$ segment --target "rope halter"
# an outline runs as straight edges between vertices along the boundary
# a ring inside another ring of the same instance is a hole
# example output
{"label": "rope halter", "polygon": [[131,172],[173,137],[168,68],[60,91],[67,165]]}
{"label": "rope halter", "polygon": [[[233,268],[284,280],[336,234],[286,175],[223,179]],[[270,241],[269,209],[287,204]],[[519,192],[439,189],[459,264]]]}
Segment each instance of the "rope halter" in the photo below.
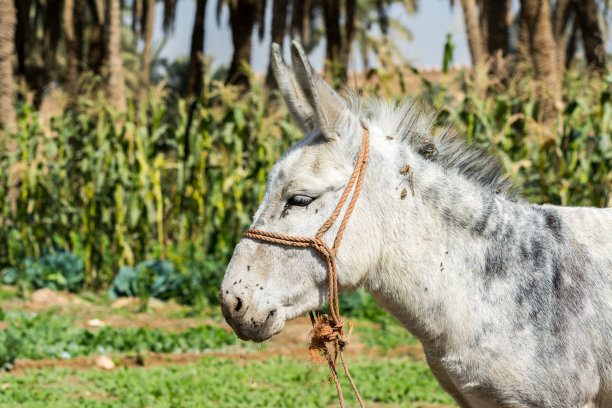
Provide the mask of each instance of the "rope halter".
{"label": "rope halter", "polygon": [[[321,227],[314,238],[293,236],[263,231],[255,229],[249,229],[244,233],[243,237],[249,238],[271,243],[295,247],[308,248],[314,248],[327,263],[329,275],[329,304],[331,315],[331,320],[326,314],[315,318],[311,311],[310,315],[313,326],[313,334],[310,348],[311,352],[321,350],[326,358],[335,381],[341,407],[345,406],[335,367],[337,355],[340,354],[345,373],[349,379],[361,406],[365,407],[350,375],[342,354],[348,343],[352,326],[346,339],[344,337],[344,321],[340,314],[338,300],[338,272],[335,258],[345,229],[353,210],[361,189],[369,156],[369,131],[362,126],[363,132],[361,149],[354,169],[346,187],[333,213]],[[331,248],[322,240],[323,235],[335,222],[342,210],[354,186],[354,191],[342,220],[333,244]],[[334,343],[335,355],[333,361],[326,346],[328,342]]]}

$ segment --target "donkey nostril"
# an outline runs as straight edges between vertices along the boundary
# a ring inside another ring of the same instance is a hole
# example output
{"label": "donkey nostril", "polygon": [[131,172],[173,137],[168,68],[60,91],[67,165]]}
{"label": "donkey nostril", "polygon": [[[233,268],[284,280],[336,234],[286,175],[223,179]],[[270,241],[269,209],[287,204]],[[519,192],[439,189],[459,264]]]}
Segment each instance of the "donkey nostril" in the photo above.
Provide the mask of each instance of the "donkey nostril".
{"label": "donkey nostril", "polygon": [[236,298],[237,300],[237,302],[235,308],[234,307],[235,312],[239,312],[242,307],[242,300],[240,298]]}

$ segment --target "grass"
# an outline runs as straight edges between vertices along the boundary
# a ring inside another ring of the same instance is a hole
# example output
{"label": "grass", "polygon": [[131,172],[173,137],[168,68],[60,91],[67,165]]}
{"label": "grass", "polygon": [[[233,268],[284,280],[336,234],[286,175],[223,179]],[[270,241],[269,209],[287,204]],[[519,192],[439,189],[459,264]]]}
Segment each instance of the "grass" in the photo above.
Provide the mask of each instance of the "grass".
{"label": "grass", "polygon": [[369,347],[376,347],[382,350],[390,350],[396,347],[402,346],[419,344],[419,341],[406,330],[398,325],[396,324],[382,324],[380,328],[363,325],[358,325],[355,330],[361,341]]}
{"label": "grass", "polygon": [[[336,406],[337,396],[325,365],[316,365],[308,360],[305,340],[303,358],[271,356],[260,361],[258,353],[267,350],[267,344],[258,346],[247,344],[244,350],[244,359],[221,358],[205,355],[199,362],[186,365],[173,365],[170,360],[161,362],[164,366],[132,367],[122,366],[123,358],[113,358],[120,368],[110,371],[60,368],[29,370],[24,375],[0,374],[0,407],[71,407],[75,406],[92,407],[314,407]],[[119,357],[118,353],[143,355],[146,361],[147,351],[162,353],[181,353],[220,349],[240,343],[234,335],[219,327],[203,326],[176,332],[145,328],[120,328],[106,327],[95,330],[78,328],[78,317],[72,314],[63,314],[52,308],[46,311],[35,313],[22,310],[2,311],[0,318],[8,327],[0,332],[0,351],[9,367],[11,358],[49,359],[104,354]],[[393,359],[381,353],[377,359],[350,358],[349,363],[352,374],[368,406],[382,407],[447,405],[452,403],[451,398],[440,389],[424,361],[417,354],[396,352]],[[356,322],[355,336],[359,342],[382,351],[416,343],[416,339],[390,319],[386,313],[374,308],[371,298],[359,293],[363,299],[349,298],[347,302],[354,302],[353,313],[362,317],[350,319]],[[348,383],[342,378],[348,407],[356,405]],[[180,321],[190,308],[183,307],[166,316]],[[86,296],[92,307],[98,307],[103,296],[90,294]],[[380,330],[373,325],[372,320],[379,321]],[[217,307],[211,316],[218,317]],[[378,316],[368,320],[365,315]]]}
{"label": "grass", "polygon": [[16,288],[8,286],[4,287],[5,286],[0,286],[0,301],[4,301],[16,298],[18,297],[18,292]]}
{"label": "grass", "polygon": [[92,330],[74,327],[74,316],[58,315],[51,310],[43,313],[30,313],[21,311],[1,312],[0,319],[8,322],[8,327],[0,332],[0,367],[5,366],[10,367],[14,359],[19,358],[37,359],[52,358],[59,358],[63,359],[94,354],[123,353],[145,351],[164,353],[177,353],[198,352],[221,348],[238,343],[236,336],[223,328],[204,325],[179,332],[171,332],[144,327],[138,328],[129,327],[123,328],[104,327],[97,330]]}
{"label": "grass", "polygon": [[[327,367],[278,357],[260,361],[251,361],[246,364],[223,358],[204,357],[197,364],[148,368],[123,368],[110,372],[95,370],[78,372],[66,369],[52,369],[30,372],[24,376],[0,375],[0,383],[3,389],[0,393],[0,406],[28,408],[53,406],[58,407],[181,407],[323,407],[337,405],[335,387],[327,381]],[[425,364],[404,359],[380,359],[372,361],[358,360],[352,361],[350,366],[352,374],[367,405],[386,406],[397,406],[448,405],[453,404],[451,398],[441,390]],[[343,387],[348,406],[354,406],[357,402],[350,393],[350,386],[343,378]]]}

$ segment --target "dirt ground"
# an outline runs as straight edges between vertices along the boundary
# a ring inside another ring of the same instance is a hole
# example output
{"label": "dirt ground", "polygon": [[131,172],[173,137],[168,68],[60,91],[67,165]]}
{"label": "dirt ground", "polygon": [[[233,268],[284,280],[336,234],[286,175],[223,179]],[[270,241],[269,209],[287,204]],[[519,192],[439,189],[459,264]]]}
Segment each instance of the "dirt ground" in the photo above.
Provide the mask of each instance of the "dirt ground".
{"label": "dirt ground", "polygon": [[[91,302],[73,294],[42,289],[31,294],[28,300],[14,298],[8,301],[0,302],[0,308],[7,310],[21,309],[36,312],[52,309],[61,314],[71,314],[75,316],[75,324],[79,327],[93,329],[104,326],[117,327],[147,327],[173,331],[180,331],[206,324],[225,328],[229,332],[230,328],[221,317],[186,317],[188,310],[173,302],[166,303],[151,299],[147,312],[138,312],[140,305],[139,299],[122,298],[110,303],[101,303]],[[163,354],[150,352],[137,354],[112,355],[114,366],[141,367],[161,366],[193,363],[205,356],[214,356],[234,359],[239,362],[243,361],[260,360],[280,355],[305,361],[311,359],[308,349],[311,324],[308,318],[304,317],[287,322],[282,332],[262,344],[246,348],[242,345],[232,346],[222,352],[208,352],[196,354]],[[57,367],[76,369],[92,369],[101,367],[97,355],[67,359],[46,359],[40,360],[18,359],[9,374],[14,375],[23,375],[27,370]],[[374,358],[382,356],[393,357],[406,357],[424,361],[423,348],[419,345],[404,346],[385,351],[365,346],[360,340],[358,335],[354,334],[345,355],[347,359],[362,357]],[[6,322],[0,322],[0,329],[6,328]],[[360,325],[376,325],[366,322],[359,322]]]}

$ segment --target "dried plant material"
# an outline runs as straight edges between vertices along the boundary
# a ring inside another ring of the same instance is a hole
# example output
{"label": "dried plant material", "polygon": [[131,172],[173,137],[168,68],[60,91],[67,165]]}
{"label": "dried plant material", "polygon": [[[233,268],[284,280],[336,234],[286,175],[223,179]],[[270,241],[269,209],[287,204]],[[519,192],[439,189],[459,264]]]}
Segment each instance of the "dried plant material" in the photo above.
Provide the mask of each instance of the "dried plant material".
{"label": "dried plant material", "polygon": [[407,175],[410,171],[410,166],[408,165],[406,165],[400,168],[400,174],[405,175]]}
{"label": "dried plant material", "polygon": [[407,190],[404,188],[401,193],[400,197],[402,200],[405,199],[405,198],[407,194]]}

